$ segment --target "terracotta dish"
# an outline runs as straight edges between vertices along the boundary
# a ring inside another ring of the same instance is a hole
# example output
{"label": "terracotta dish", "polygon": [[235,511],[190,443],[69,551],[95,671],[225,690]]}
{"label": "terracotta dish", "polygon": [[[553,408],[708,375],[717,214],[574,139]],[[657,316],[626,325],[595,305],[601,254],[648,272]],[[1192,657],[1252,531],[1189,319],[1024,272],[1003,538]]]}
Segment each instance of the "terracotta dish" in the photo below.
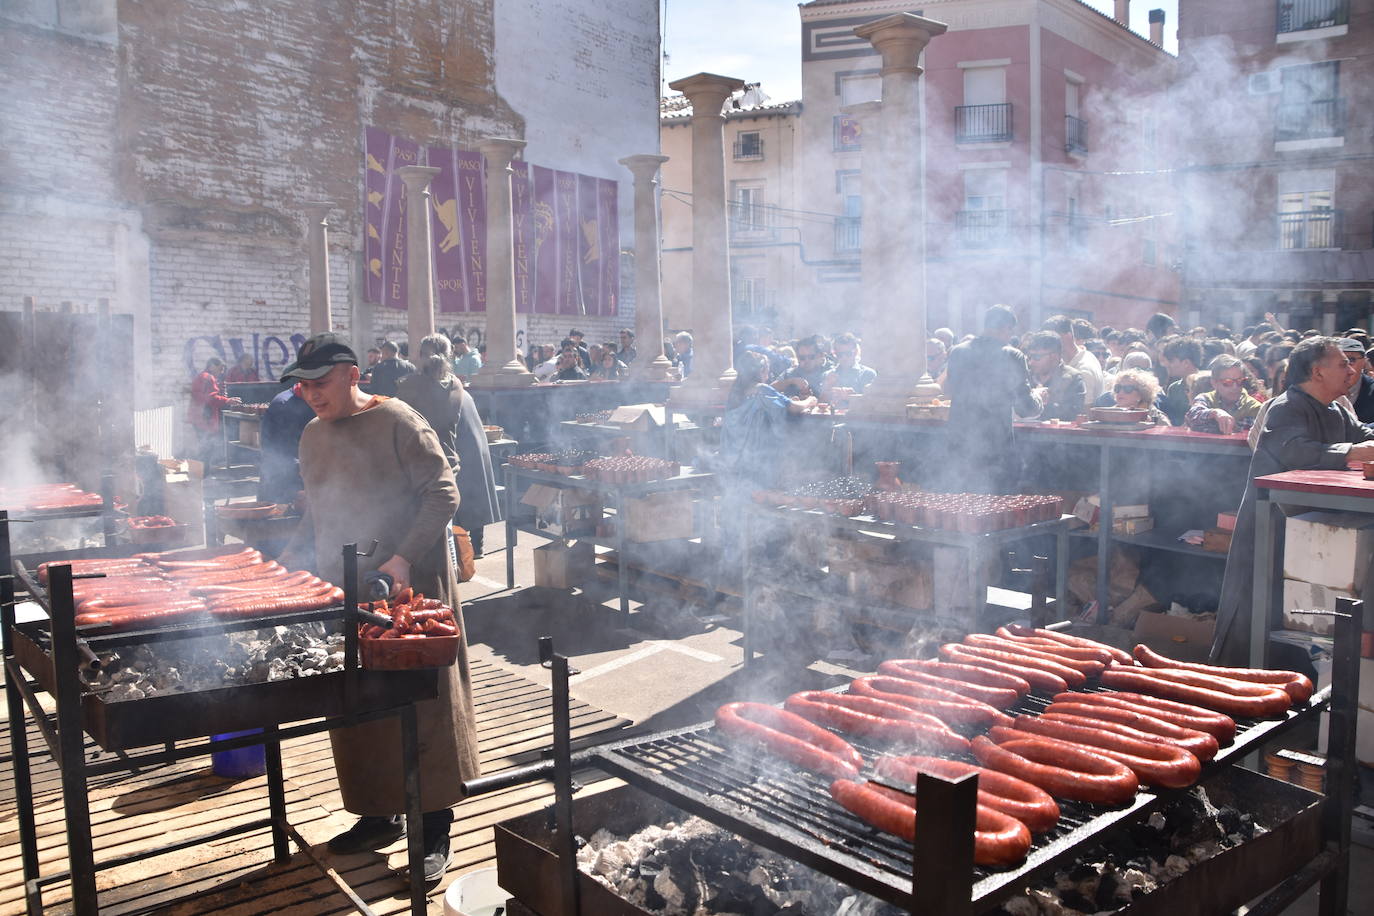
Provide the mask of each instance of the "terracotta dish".
{"label": "terracotta dish", "polygon": [[1145,409],[1131,409],[1112,407],[1094,407],[1089,410],[1090,419],[1096,422],[1124,424],[1133,424],[1145,422],[1149,419],[1149,411]]}

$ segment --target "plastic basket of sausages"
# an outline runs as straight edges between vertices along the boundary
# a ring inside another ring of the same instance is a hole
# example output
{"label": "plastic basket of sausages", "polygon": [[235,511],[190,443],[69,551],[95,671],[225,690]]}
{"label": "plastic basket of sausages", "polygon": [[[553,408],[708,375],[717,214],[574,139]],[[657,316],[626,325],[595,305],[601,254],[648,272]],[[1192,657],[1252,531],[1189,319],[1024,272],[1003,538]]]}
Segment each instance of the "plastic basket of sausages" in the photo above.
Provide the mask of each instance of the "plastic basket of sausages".
{"label": "plastic basket of sausages", "polygon": [[404,670],[448,667],[456,662],[462,637],[453,610],[438,600],[403,592],[393,599],[374,602],[359,607],[381,617],[390,619],[390,626],[382,626],[379,621],[360,624],[359,652],[362,667],[375,670]]}

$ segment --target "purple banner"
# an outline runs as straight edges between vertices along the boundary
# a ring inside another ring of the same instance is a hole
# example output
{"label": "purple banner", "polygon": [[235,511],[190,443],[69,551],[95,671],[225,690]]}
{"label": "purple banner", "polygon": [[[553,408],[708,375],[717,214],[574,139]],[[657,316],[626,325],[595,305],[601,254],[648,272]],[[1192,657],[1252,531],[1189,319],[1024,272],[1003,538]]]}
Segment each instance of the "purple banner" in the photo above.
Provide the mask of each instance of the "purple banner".
{"label": "purple banner", "polygon": [[[366,132],[366,172],[369,178],[367,190],[367,237],[370,245],[376,246],[368,251],[368,293],[376,292],[375,301],[388,307],[404,310],[407,305],[404,185],[396,171],[400,167],[419,164],[419,148],[416,144],[370,128]],[[372,178],[381,168],[381,181],[374,185]]]}
{"label": "purple banner", "polygon": [[522,161],[514,161],[512,165],[512,201],[514,280],[514,294],[517,313],[529,313],[535,311],[533,261],[535,248],[532,203],[532,190],[528,164]]}
{"label": "purple banner", "polygon": [[433,214],[434,261],[438,298],[438,312],[455,313],[485,310],[485,194],[482,159],[479,154],[430,146],[428,150],[429,164],[441,170],[430,183]]}
{"label": "purple banner", "polygon": [[554,170],[539,166],[531,166],[532,184],[532,207],[531,214],[534,236],[535,313],[557,314],[559,299],[559,234],[555,231],[557,206],[555,186],[557,174]]}
{"label": "purple banner", "polygon": [[[618,182],[513,162],[512,202],[515,303],[517,313],[615,315],[619,284]],[[431,183],[433,251],[439,313],[485,312],[486,308],[486,204],[482,156],[474,152],[429,146],[426,150],[428,164],[440,170]],[[420,147],[374,127],[365,129],[365,219],[366,298],[398,310],[407,307],[404,185],[394,171],[401,166],[419,164]]]}
{"label": "purple banner", "polygon": [[597,179],[598,193],[598,223],[600,243],[600,253],[601,293],[596,314],[603,316],[613,316],[618,314],[618,294],[620,279],[619,247],[620,241],[618,222],[618,183],[610,179]]}

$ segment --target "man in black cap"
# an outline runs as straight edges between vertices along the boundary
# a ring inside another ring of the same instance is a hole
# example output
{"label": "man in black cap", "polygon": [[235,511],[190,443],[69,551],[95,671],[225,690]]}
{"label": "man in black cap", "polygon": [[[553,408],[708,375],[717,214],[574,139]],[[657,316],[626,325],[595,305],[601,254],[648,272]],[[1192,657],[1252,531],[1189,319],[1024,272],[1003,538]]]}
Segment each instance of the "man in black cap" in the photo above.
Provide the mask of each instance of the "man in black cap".
{"label": "man in black cap", "polygon": [[398,346],[394,341],[388,340],[380,344],[381,358],[371,369],[369,391],[373,394],[391,397],[396,396],[396,386],[400,379],[415,372],[415,366],[407,360],[398,357]]}
{"label": "man in black cap", "polygon": [[[366,394],[358,388],[360,374],[355,353],[340,336],[327,333],[314,336],[301,347],[297,361],[284,370],[283,380],[298,380],[301,396],[316,414],[300,438],[299,463],[308,507],[297,531],[279,559],[295,568],[310,567],[325,580],[342,583],[342,545],[379,541],[373,557],[360,559],[360,574],[376,571],[391,576],[397,590],[412,588],[451,607],[463,633],[449,525],[460,501],[453,473],[436,434],[421,415],[399,399]],[[421,805],[424,815],[425,880],[439,881],[450,860],[448,832],[455,804],[462,798],[462,782],[479,774],[476,729],[465,638],[454,666],[444,669],[438,698],[417,703]],[[404,835],[404,795],[399,723],[395,717],[331,731],[330,737],[344,808],[360,817],[358,823],[329,842],[331,852],[344,855],[387,846]]]}

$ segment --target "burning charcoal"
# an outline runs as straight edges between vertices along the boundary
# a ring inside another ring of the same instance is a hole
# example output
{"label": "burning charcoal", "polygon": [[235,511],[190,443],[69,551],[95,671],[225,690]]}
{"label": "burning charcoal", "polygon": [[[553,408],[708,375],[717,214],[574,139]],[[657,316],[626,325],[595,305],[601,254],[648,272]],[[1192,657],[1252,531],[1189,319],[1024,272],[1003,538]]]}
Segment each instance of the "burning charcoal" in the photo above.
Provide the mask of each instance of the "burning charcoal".
{"label": "burning charcoal", "polygon": [[651,886],[663,902],[661,907],[670,911],[680,912],[686,903],[686,897],[683,891],[673,880],[669,872],[665,870],[657,875],[653,881]]}
{"label": "burning charcoal", "polygon": [[1190,867],[1189,861],[1181,856],[1175,855],[1170,855],[1165,860],[1163,866],[1163,875],[1168,879],[1173,879],[1187,872]]}

